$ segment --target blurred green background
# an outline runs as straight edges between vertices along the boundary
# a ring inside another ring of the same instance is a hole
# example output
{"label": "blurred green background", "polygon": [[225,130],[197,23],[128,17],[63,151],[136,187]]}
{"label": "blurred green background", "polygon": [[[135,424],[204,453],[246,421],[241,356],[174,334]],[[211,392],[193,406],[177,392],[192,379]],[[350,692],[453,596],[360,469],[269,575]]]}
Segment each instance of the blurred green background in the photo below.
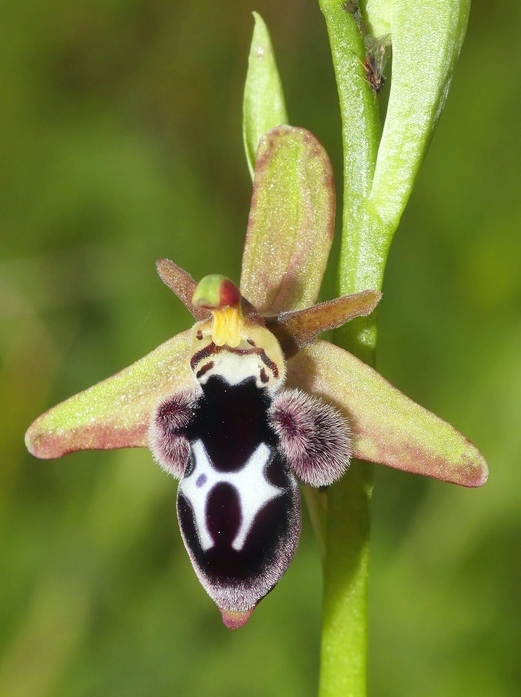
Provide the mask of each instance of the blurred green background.
{"label": "blurred green background", "polygon": [[[78,454],[43,463],[25,453],[22,433],[39,412],[128,364],[191,323],[188,313],[156,277],[154,259],[168,255],[197,278],[218,271],[237,280],[251,188],[241,141],[241,101],[254,8],[262,14],[270,27],[286,92],[291,123],[309,128],[323,141],[340,173],[339,115],[324,23],[314,0],[170,0],[3,0],[0,7],[0,560],[0,697],[272,696],[305,697],[316,694],[321,598],[320,563],[307,517],[297,558],[286,576],[240,632],[228,632],[196,579],[181,544],[175,517],[175,482],[162,473],[145,450]],[[370,697],[507,697],[521,695],[521,213],[520,62],[517,48],[521,22],[519,2],[476,0],[449,100],[391,252],[381,306],[378,363],[382,373],[413,398],[455,424],[485,452],[492,474],[483,490],[472,491],[380,468],[376,472],[370,601]],[[334,294],[334,259],[322,294]]]}

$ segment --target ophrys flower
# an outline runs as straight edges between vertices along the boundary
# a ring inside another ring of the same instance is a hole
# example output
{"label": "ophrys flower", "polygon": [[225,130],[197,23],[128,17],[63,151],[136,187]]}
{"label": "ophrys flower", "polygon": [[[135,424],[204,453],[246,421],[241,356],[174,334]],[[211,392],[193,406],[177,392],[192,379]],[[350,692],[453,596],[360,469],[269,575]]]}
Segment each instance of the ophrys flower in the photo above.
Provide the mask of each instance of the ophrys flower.
{"label": "ophrys flower", "polygon": [[252,204],[244,253],[240,291],[224,277],[206,277],[200,285],[170,261],[157,262],[160,276],[185,303],[198,322],[192,330],[182,332],[127,369],[58,405],[34,421],[25,438],[30,452],[41,458],[57,457],[76,450],[149,446],[165,469],[181,479],[178,497],[178,512],[184,541],[199,579],[217,603],[228,627],[242,626],[260,600],[282,576],[294,553],[300,528],[300,502],[295,477],[313,486],[325,486],[344,473],[350,455],[468,486],[478,486],[486,480],[486,466],[480,453],[449,425],[404,396],[367,365],[334,344],[316,339],[320,333],[373,310],[381,295],[373,290],[315,305],[329,252],[334,226],[334,187],[329,159],[317,140],[306,130],[278,126],[262,139],[257,156]]}

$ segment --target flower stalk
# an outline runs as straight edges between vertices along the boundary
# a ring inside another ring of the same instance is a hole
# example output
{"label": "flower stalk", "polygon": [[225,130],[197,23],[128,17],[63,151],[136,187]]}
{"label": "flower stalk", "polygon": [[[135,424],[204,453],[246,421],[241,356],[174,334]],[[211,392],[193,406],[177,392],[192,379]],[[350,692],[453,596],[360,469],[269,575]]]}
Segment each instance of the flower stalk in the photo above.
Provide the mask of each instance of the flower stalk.
{"label": "flower stalk", "polygon": [[[373,464],[353,460],[348,475],[330,487],[327,493],[326,551],[324,564],[323,615],[321,647],[319,697],[335,697],[341,695],[366,696],[367,674],[367,607],[371,502],[373,482]],[[367,205],[375,168],[381,129],[378,105],[368,83],[364,80],[361,62],[364,55],[364,43],[358,26],[351,15],[344,10],[341,3],[321,0],[320,6],[326,20],[337,84],[342,122],[343,160],[343,198],[341,247],[338,274],[338,287],[341,292],[352,292],[359,287],[381,289],[387,251],[382,243],[382,224],[372,207]],[[335,331],[335,342],[371,365],[375,364],[376,338],[376,316],[374,312],[368,317],[354,321]]]}
{"label": "flower stalk", "polygon": [[[393,79],[384,129],[382,136],[377,100],[361,69],[364,53],[371,39],[361,34],[366,28],[357,3],[340,3],[333,0],[319,0],[328,30],[341,110],[344,164],[342,236],[338,278],[339,293],[352,293],[365,288],[381,290],[389,247],[410,194],[418,170],[446,99],[452,75],[466,30],[471,0],[453,0],[440,6],[414,0],[367,0],[363,7],[367,12],[368,25],[377,40],[393,44]],[[365,697],[367,690],[367,604],[369,556],[370,509],[374,466],[366,462],[353,461],[347,476],[328,488],[324,575],[324,596],[319,697]],[[369,316],[358,318],[335,331],[335,342],[374,367],[376,360],[377,320],[376,311]]]}

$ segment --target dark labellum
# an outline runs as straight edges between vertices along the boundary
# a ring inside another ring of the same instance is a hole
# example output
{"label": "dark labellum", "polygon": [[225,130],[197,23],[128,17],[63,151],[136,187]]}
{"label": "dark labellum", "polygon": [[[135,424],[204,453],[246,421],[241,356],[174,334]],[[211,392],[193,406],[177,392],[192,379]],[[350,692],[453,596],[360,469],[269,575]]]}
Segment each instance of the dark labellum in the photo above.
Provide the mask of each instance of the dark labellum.
{"label": "dark labellum", "polygon": [[182,473],[177,500],[178,519],[184,543],[200,581],[221,610],[236,613],[251,612],[260,599],[270,591],[286,570],[294,555],[300,532],[300,499],[296,476],[315,486],[329,484],[343,474],[350,454],[349,435],[345,420],[332,408],[319,400],[297,390],[285,390],[274,396],[257,386],[254,377],[232,386],[220,377],[212,376],[202,385],[200,395],[175,396],[159,404],[151,429],[153,451],[159,463],[176,477]]}
{"label": "dark labellum", "polygon": [[[227,307],[213,309],[214,321],[201,320],[194,328],[190,365],[195,379],[193,390],[175,394],[161,401],[156,407],[149,429],[150,445],[156,460],[166,471],[179,478],[177,509],[181,535],[195,571],[201,583],[220,609],[226,625],[233,628],[243,625],[259,601],[274,587],[288,567],[295,553],[301,529],[300,497],[297,479],[316,487],[329,485],[346,471],[351,453],[349,428],[345,419],[331,406],[299,390],[284,390],[285,360],[275,336],[258,321],[247,322],[238,311]],[[206,282],[205,290],[209,298],[220,297],[211,284]]]}

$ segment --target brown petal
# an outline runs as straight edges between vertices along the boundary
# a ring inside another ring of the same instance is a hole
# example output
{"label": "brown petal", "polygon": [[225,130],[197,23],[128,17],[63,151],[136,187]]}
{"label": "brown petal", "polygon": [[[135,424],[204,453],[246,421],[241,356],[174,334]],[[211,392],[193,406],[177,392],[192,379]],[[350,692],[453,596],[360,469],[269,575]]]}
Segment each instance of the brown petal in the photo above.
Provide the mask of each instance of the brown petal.
{"label": "brown petal", "polygon": [[277,312],[308,307],[314,303],[318,295],[334,232],[335,191],[332,169],[326,152],[316,138],[305,129],[279,125],[261,138],[257,155],[252,199],[242,265],[241,292],[260,312]]}
{"label": "brown petal", "polygon": [[198,321],[206,319],[210,316],[210,312],[202,308],[193,305],[192,300],[195,290],[198,284],[187,272],[173,262],[168,259],[159,259],[156,263],[156,268],[161,279],[177,296],[184,304],[189,311],[194,317]]}
{"label": "brown petal", "polygon": [[149,421],[154,407],[160,399],[175,392],[194,387],[194,379],[189,367],[189,356],[191,344],[191,331],[185,331],[164,343],[146,356],[120,372],[59,404],[35,420],[26,433],[26,444],[29,451],[38,458],[56,458],[74,451],[90,449],[109,449],[127,447],[146,447]]}
{"label": "brown petal", "polygon": [[303,310],[282,313],[276,317],[264,317],[267,328],[274,333],[282,347],[285,356],[288,360],[302,348],[316,339],[320,333],[339,327],[356,317],[369,315],[375,308],[381,298],[382,294],[377,291],[367,290],[315,305]]}
{"label": "brown petal", "polygon": [[475,446],[449,424],[411,400],[395,388],[373,369],[346,351],[327,342],[319,341],[300,352],[288,364],[288,384],[298,386],[331,402],[344,412],[351,422],[355,457],[387,465],[399,469],[470,487],[480,486],[487,481],[488,470],[485,460]]}

